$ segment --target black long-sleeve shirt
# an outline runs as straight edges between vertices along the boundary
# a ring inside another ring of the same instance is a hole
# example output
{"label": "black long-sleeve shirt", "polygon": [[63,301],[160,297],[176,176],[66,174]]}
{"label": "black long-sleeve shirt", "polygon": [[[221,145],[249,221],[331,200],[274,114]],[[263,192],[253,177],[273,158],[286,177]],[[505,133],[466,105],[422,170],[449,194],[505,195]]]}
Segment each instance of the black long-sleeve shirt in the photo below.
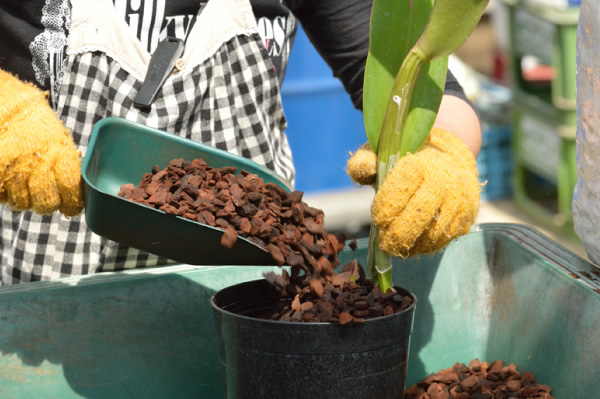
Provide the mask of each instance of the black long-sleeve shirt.
{"label": "black long-sleeve shirt", "polygon": [[[333,75],[341,80],[355,107],[361,110],[364,71],[369,42],[369,23],[372,0],[251,0],[259,31],[274,66],[282,82],[299,22],[317,50],[331,68]],[[52,70],[57,71],[52,58],[47,56],[46,48],[66,46],[70,21],[69,0],[4,0],[0,5],[0,68],[18,74],[22,79],[36,83],[42,88],[48,90],[56,78],[51,78]],[[168,35],[183,38],[194,22],[200,4],[207,1],[161,0],[143,1],[113,0],[117,11],[151,53],[160,39]],[[463,89],[449,70],[444,92],[466,99]]]}

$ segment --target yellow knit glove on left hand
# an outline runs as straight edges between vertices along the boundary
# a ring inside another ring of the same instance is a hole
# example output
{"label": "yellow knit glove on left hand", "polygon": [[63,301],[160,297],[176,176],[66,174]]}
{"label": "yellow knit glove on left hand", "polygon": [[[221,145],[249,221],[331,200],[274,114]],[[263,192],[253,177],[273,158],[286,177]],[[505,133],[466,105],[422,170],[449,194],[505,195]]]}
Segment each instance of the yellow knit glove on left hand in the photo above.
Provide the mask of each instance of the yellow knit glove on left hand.
{"label": "yellow knit glove on left hand", "polygon": [[[440,129],[433,129],[423,147],[414,154],[408,154],[401,158],[388,174],[376,194],[371,207],[372,222],[379,230],[379,248],[394,256],[405,257],[440,250],[452,240],[468,232],[475,220],[479,207],[481,187],[478,178],[475,158],[465,144],[453,134]],[[347,169],[350,176],[354,181],[364,185],[375,183],[376,157],[367,144],[357,151],[348,162]]]}
{"label": "yellow knit glove on left hand", "polygon": [[31,209],[40,214],[50,214],[58,210],[66,216],[73,216],[82,212],[84,200],[83,196],[80,155],[69,133],[48,103],[47,95],[32,84],[25,83],[9,73],[0,69],[0,202],[8,203],[11,208],[18,211]]}

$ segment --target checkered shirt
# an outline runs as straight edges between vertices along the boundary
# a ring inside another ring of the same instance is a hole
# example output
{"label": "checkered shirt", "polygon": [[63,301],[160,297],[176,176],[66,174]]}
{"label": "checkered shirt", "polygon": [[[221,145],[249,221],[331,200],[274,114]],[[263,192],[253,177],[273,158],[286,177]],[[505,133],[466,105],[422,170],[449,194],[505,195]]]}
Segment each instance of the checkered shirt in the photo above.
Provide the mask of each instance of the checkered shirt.
{"label": "checkered shirt", "polygon": [[[284,132],[286,125],[280,99],[278,79],[258,34],[236,36],[221,46],[215,54],[200,65],[173,76],[166,82],[149,113],[133,107],[133,98],[142,85],[115,60],[102,52],[93,51],[70,55],[58,99],[57,112],[67,127],[71,129],[74,140],[84,155],[86,150],[94,124],[104,117],[119,117],[157,128],[246,157],[273,170],[292,184],[294,179],[294,169],[290,149]],[[7,207],[1,207],[2,238],[0,244],[3,285],[42,280],[55,280],[63,277],[170,264],[170,260],[118,244],[93,233],[88,229],[83,216],[67,218],[57,213],[51,216],[42,216],[29,212],[13,212]]]}

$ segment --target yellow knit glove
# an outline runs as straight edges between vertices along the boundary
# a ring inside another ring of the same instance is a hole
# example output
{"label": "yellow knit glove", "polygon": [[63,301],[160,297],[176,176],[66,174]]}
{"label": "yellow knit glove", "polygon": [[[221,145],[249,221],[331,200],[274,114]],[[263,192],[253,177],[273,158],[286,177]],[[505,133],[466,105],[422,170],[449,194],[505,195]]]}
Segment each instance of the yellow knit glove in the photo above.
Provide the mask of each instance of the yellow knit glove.
{"label": "yellow knit glove", "polygon": [[[475,158],[465,144],[452,134],[440,129],[433,129],[423,147],[414,154],[408,154],[401,158],[388,174],[376,194],[371,207],[372,223],[380,229],[379,238],[379,247],[384,251],[395,256],[404,257],[440,250],[452,240],[468,232],[475,220],[479,207],[481,187],[479,182]],[[363,185],[375,183],[376,157],[367,144],[357,151],[348,162],[347,169],[348,173],[353,180]]]}
{"label": "yellow knit glove", "polygon": [[25,83],[9,73],[0,69],[0,202],[7,203],[13,209],[17,211],[32,209],[37,213],[47,215],[58,210],[66,216],[73,216],[82,212],[84,200],[83,196],[80,155],[69,133],[48,103],[47,94],[31,84]]}

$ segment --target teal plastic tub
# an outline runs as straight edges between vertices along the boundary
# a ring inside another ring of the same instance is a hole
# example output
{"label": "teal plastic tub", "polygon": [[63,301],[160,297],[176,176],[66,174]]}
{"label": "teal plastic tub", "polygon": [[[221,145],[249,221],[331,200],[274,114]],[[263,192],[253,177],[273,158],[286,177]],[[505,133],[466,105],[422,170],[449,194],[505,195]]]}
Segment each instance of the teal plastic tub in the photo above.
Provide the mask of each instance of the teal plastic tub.
{"label": "teal plastic tub", "polygon": [[[260,278],[264,272],[277,267],[201,266],[180,265],[154,269],[102,274],[50,282],[29,283],[0,288],[0,398],[223,398],[224,389],[214,324],[209,299],[217,290],[236,283]],[[509,224],[488,224],[475,227],[473,232],[454,241],[441,254],[395,262],[394,282],[414,292],[418,299],[410,345],[407,384],[411,385],[428,374],[474,358],[489,362],[499,359],[516,365],[519,370],[533,372],[539,382],[550,385],[557,399],[596,398],[600,389],[598,370],[600,362],[600,273],[594,266],[531,228]],[[363,264],[366,256],[366,241],[359,241],[359,250],[342,252],[342,262],[356,256]]]}

